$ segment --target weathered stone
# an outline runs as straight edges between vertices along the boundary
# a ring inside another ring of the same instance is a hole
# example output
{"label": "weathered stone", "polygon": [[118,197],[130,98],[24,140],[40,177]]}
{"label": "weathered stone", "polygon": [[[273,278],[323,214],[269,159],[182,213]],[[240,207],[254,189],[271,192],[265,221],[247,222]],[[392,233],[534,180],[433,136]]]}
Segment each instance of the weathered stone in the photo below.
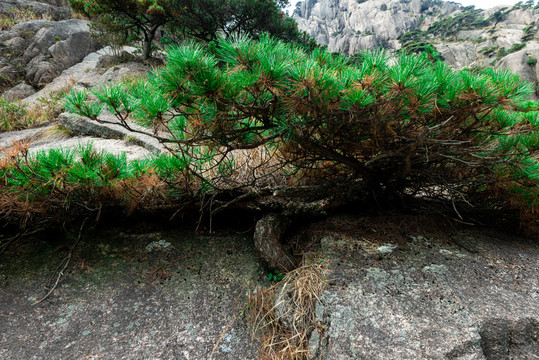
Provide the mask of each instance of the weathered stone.
{"label": "weathered stone", "polygon": [[506,359],[528,359],[539,353],[539,320],[532,318],[524,318],[514,321],[509,320],[502,318],[494,318],[486,321],[479,327],[480,345],[485,358],[489,360]]}
{"label": "weathered stone", "polygon": [[[97,65],[101,57],[110,55],[112,51],[110,47],[106,47],[96,52],[88,54],[81,62],[63,71],[61,75],[57,77],[50,83],[33,95],[23,101],[30,106],[40,106],[38,99],[45,98],[58,93],[64,93],[68,91],[72,88],[84,89],[88,89],[94,86],[98,86],[114,80],[118,80],[125,75],[133,76],[145,74],[149,68],[139,63],[120,64],[106,71],[102,68],[98,68]],[[129,51],[134,51],[134,48],[128,47],[124,47]]]}
{"label": "weathered stone", "polygon": [[59,69],[55,68],[53,64],[45,59],[48,59],[43,55],[41,55],[36,57],[27,65],[26,80],[29,83],[38,88],[42,87],[47,84],[53,81],[59,74]]}
{"label": "weathered stone", "polygon": [[[525,49],[516,52],[508,55],[501,59],[498,65],[500,68],[507,69],[519,74],[522,80],[533,82],[537,81],[537,76],[535,70],[528,63],[530,56],[527,54],[530,52]],[[535,55],[539,54],[539,45],[538,48],[534,53]]]}
{"label": "weathered stone", "polygon": [[91,38],[87,21],[72,19],[53,23],[49,28],[41,28],[33,38],[32,42],[23,54],[22,59],[24,63],[28,63],[27,68],[27,74],[26,78],[29,83],[36,87],[41,87],[51,82],[55,78],[64,70],[82,61],[88,54],[97,50],[99,46],[96,41]]}
{"label": "weathered stone", "polygon": [[[71,150],[90,145],[97,151],[101,151],[109,154],[120,155],[125,155],[128,160],[144,159],[153,156],[151,152],[141,146],[125,141],[117,139],[111,139],[87,136],[75,136],[64,129],[58,128],[56,124],[51,124],[38,128],[0,133],[0,149],[8,148],[12,146],[14,141],[30,142],[28,153],[31,157],[40,152],[47,151],[51,149],[60,149]],[[0,153],[0,158],[4,155]]]}
{"label": "weathered stone", "polygon": [[[150,136],[132,132],[120,125],[118,121],[114,116],[106,114],[100,117],[107,121],[116,122],[117,124],[102,124],[83,117],[67,113],[63,113],[58,118],[56,122],[76,136],[88,136],[100,138],[124,140],[129,138],[129,143],[140,146],[155,154],[160,154],[165,148],[156,140]],[[136,124],[129,121],[129,126],[136,130],[147,131]]]}
{"label": "weathered stone", "polygon": [[48,28],[52,26],[53,22],[49,20],[32,20],[30,21],[22,22],[12,27],[10,30],[17,32],[18,34],[25,35],[24,37],[27,38],[26,34],[32,34],[32,37],[38,31],[43,28]]}
{"label": "weathered stone", "polygon": [[16,36],[16,37],[11,38],[3,43],[4,48],[2,52],[3,53],[10,57],[17,57],[21,55],[24,51],[26,47],[26,41],[24,38]]}
{"label": "weathered stone", "polygon": [[49,142],[31,146],[28,154],[32,155],[42,151],[47,151],[51,149],[62,149],[71,150],[87,146],[91,144],[94,150],[108,154],[126,156],[127,161],[145,159],[151,156],[151,154],[148,150],[136,145],[131,145],[124,141],[112,139],[105,139],[90,137],[76,137],[64,139],[59,141],[53,137]]}
{"label": "weathered stone", "polygon": [[101,57],[96,66],[98,68],[108,68],[112,67],[116,65],[128,63],[132,62],[136,60],[136,56],[130,52],[125,50],[119,52],[116,54],[106,55]]}
{"label": "weathered stone", "polygon": [[72,14],[71,9],[67,5],[59,6],[52,5],[45,2],[39,1],[13,0],[2,0],[0,3],[0,14],[6,15],[10,16],[14,9],[31,12],[34,16],[41,17],[50,17],[51,19],[56,21],[68,19]]}
{"label": "weathered stone", "polygon": [[23,74],[19,66],[12,65],[8,65],[0,68],[0,87],[9,88],[15,85],[19,81],[20,81]]}
{"label": "weathered stone", "polygon": [[33,145],[34,144],[38,143],[38,139],[44,134],[48,131],[53,130],[54,126],[50,125],[44,127],[28,129],[19,131],[15,131],[0,133],[0,149],[4,149],[12,146],[14,142],[27,142],[31,141]]}
{"label": "weathered stone", "polygon": [[420,24],[419,19],[421,12],[432,11],[442,14],[446,14],[458,9],[458,5],[445,2],[415,1],[408,3],[395,0],[371,0],[367,1],[347,0],[307,0],[300,3],[293,16],[298,23],[299,28],[313,36],[317,42],[323,45],[327,45],[330,51],[352,54],[364,49],[382,46],[398,50],[399,46],[397,39],[406,32],[418,28]]}
{"label": "weathered stone", "polygon": [[[44,287],[50,275],[66,253],[43,242],[37,243],[26,253],[11,257],[0,255],[0,274],[8,276],[8,286],[0,286],[0,296],[2,303],[0,321],[0,358],[13,360],[90,358],[117,359],[185,359],[200,360],[212,358],[222,360],[256,359],[257,349],[246,326],[237,316],[250,288],[262,282],[263,271],[256,257],[256,251],[249,237],[231,236],[200,236],[190,231],[174,230],[137,234],[134,225],[129,229],[108,229],[97,233],[87,232],[77,250],[77,256],[49,300],[36,306],[31,305],[45,293]],[[147,257],[146,247],[155,242],[168,242],[180,255],[157,264]],[[29,261],[18,263],[22,256]]]}
{"label": "weathered stone", "polygon": [[328,344],[321,352],[321,359],[351,359],[355,358],[378,359],[530,359],[539,352],[539,305],[538,296],[539,282],[538,243],[492,232],[463,230],[456,230],[436,236],[411,236],[408,242],[400,243],[398,248],[380,258],[378,245],[374,245],[368,235],[324,237],[320,244],[331,271],[327,278],[334,279],[322,296],[327,316],[322,337]]}
{"label": "weathered stone", "polygon": [[6,91],[2,96],[6,101],[11,102],[15,101],[16,100],[21,100],[35,93],[35,90],[29,85],[25,83],[22,83]]}
{"label": "weathered stone", "polygon": [[130,62],[113,66],[107,69],[107,71],[96,81],[96,85],[104,84],[113,82],[121,79],[127,77],[140,77],[147,74],[149,70],[148,66],[144,64],[136,62]]}
{"label": "weathered stone", "polygon": [[444,43],[436,45],[436,48],[440,53],[443,57],[445,62],[451,66],[455,68],[460,69],[467,67],[473,64],[479,65],[483,65],[477,49],[475,44],[467,42],[463,42],[461,43]]}

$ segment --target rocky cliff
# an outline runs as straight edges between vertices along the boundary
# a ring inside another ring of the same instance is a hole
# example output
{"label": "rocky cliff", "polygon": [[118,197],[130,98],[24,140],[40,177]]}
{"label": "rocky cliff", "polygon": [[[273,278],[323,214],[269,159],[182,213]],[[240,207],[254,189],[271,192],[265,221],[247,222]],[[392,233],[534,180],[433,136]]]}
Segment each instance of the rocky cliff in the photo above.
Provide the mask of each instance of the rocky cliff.
{"label": "rocky cliff", "polygon": [[510,69],[521,74],[523,79],[537,83],[539,76],[539,69],[536,65],[539,57],[539,6],[534,5],[532,1],[509,8],[499,7],[483,11],[461,6],[457,3],[432,0],[306,0],[297,5],[293,15],[300,28],[315,38],[317,42],[328,47],[330,51],[339,52],[351,55],[365,49],[387,48],[393,51],[406,47],[416,51],[424,50],[426,44],[430,44],[439,52],[447,63],[457,68],[483,66],[491,66]]}

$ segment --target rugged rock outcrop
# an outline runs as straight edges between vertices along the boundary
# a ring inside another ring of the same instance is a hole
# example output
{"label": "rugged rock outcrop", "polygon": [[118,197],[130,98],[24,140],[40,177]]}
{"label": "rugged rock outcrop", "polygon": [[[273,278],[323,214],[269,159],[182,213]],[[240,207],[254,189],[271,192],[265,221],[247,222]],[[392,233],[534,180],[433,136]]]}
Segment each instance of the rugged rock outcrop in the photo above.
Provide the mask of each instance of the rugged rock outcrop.
{"label": "rugged rock outcrop", "polygon": [[[87,20],[70,19],[72,13],[64,0],[58,1],[38,2],[19,0],[9,0],[0,2],[0,15],[9,18],[17,17],[17,24],[0,32],[0,91],[4,91],[24,81],[36,89],[41,88],[52,81],[66,69],[82,61],[88,54],[97,51],[101,46],[90,35],[88,24]],[[20,18],[28,20],[22,22]]]}
{"label": "rugged rock outcrop", "polygon": [[[60,75],[33,95],[26,98],[21,101],[29,106],[39,106],[39,98],[48,98],[52,95],[68,91],[72,88],[84,89],[88,89],[95,86],[99,86],[121,78],[125,76],[139,76],[145,74],[150,68],[142,63],[132,62],[114,65],[112,63],[103,65],[104,60],[109,60],[114,52],[110,47],[106,47],[95,52],[90,53],[80,62],[63,71]],[[129,47],[125,47],[123,51],[130,53],[134,52],[135,48]]]}
{"label": "rugged rock outcrop", "polygon": [[329,50],[335,52],[340,52],[350,55],[364,49],[382,47],[393,49],[399,49],[398,38],[407,32],[421,26],[421,14],[427,12],[445,15],[458,11],[459,5],[452,3],[438,1],[422,0],[405,1],[393,0],[306,0],[298,4],[293,16],[296,20],[300,29],[304,30],[322,45],[327,45]]}
{"label": "rugged rock outcrop", "polygon": [[15,0],[2,0],[0,3],[0,15],[12,15],[14,11],[22,11],[37,17],[48,17],[52,20],[65,20],[72,16],[72,12],[68,5],[67,7],[67,2],[61,0],[57,1],[37,1]]}
{"label": "rugged rock outcrop", "polygon": [[[159,154],[163,151],[163,147],[158,141],[151,137],[129,131],[118,124],[99,124],[88,119],[65,113],[41,127],[33,129],[0,133],[0,149],[5,149],[11,147],[14,141],[30,142],[29,153],[31,155],[53,148],[74,148],[92,143],[95,150],[103,150],[113,154],[120,154],[125,153],[128,160],[140,159]],[[102,65],[111,59],[112,50],[108,47],[85,56],[83,61],[69,68],[38,92],[34,92],[32,87],[23,83],[5,92],[3,96],[7,100],[21,99],[22,104],[28,109],[43,107],[43,102],[69,90],[73,88],[86,89],[103,85],[126,76],[144,75],[150,69],[146,65],[135,62],[104,67]],[[104,115],[107,121],[114,122],[118,120],[111,115]],[[131,127],[143,130],[137,124],[131,123]],[[134,48],[126,47],[123,51],[132,52]]]}
{"label": "rugged rock outcrop", "polygon": [[88,21],[82,20],[71,19],[53,23],[50,27],[42,28],[34,35],[30,45],[25,51],[22,57],[23,64],[26,64],[26,79],[28,83],[38,88],[43,86],[51,82],[64,70],[80,62],[90,53],[98,50],[99,44],[91,37],[88,25]]}

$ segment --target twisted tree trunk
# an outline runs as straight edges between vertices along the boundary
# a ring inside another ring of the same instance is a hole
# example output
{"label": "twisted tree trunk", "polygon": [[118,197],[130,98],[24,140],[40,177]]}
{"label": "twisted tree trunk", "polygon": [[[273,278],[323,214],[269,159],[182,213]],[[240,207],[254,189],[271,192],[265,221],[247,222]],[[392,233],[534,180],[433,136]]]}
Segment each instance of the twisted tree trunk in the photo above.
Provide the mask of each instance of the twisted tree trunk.
{"label": "twisted tree trunk", "polygon": [[271,214],[266,216],[257,222],[255,229],[254,238],[255,245],[260,254],[264,263],[269,269],[278,270],[284,273],[292,270],[296,268],[296,265],[291,255],[285,249],[282,242],[284,235],[291,223],[289,219],[283,216]]}

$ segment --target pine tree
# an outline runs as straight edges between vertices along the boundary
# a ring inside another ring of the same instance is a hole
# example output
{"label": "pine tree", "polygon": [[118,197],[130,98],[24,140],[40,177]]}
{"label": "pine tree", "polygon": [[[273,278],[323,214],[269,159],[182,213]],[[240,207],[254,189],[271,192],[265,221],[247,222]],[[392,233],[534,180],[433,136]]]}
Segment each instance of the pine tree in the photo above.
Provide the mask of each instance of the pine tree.
{"label": "pine tree", "polygon": [[[148,133],[168,145],[174,155],[188,162],[190,171],[218,192],[233,188],[247,191],[267,185],[267,178],[288,180],[279,184],[324,185],[327,193],[319,193],[320,197],[331,195],[331,189],[340,189],[346,184],[374,195],[378,201],[409,198],[419,194],[456,201],[475,201],[487,203],[499,189],[517,191],[530,207],[537,206],[539,168],[536,155],[539,144],[537,112],[524,113],[512,110],[512,105],[524,99],[532,88],[510,72],[490,69],[477,72],[452,70],[441,62],[431,63],[426,55],[400,55],[391,63],[386,52],[363,53],[357,65],[351,65],[346,57],[317,49],[311,53],[264,35],[258,43],[241,36],[232,40],[221,39],[209,49],[195,44],[169,50],[167,65],[149,77],[130,86],[116,85],[95,91],[98,102],[87,101],[84,93],[72,93],[68,99],[68,108],[72,111],[99,121],[99,114],[105,106],[121,120],[130,117],[149,128]],[[239,153],[254,149],[272,154],[258,168],[271,167],[271,171],[252,171],[263,175],[227,182],[237,172]]]}

